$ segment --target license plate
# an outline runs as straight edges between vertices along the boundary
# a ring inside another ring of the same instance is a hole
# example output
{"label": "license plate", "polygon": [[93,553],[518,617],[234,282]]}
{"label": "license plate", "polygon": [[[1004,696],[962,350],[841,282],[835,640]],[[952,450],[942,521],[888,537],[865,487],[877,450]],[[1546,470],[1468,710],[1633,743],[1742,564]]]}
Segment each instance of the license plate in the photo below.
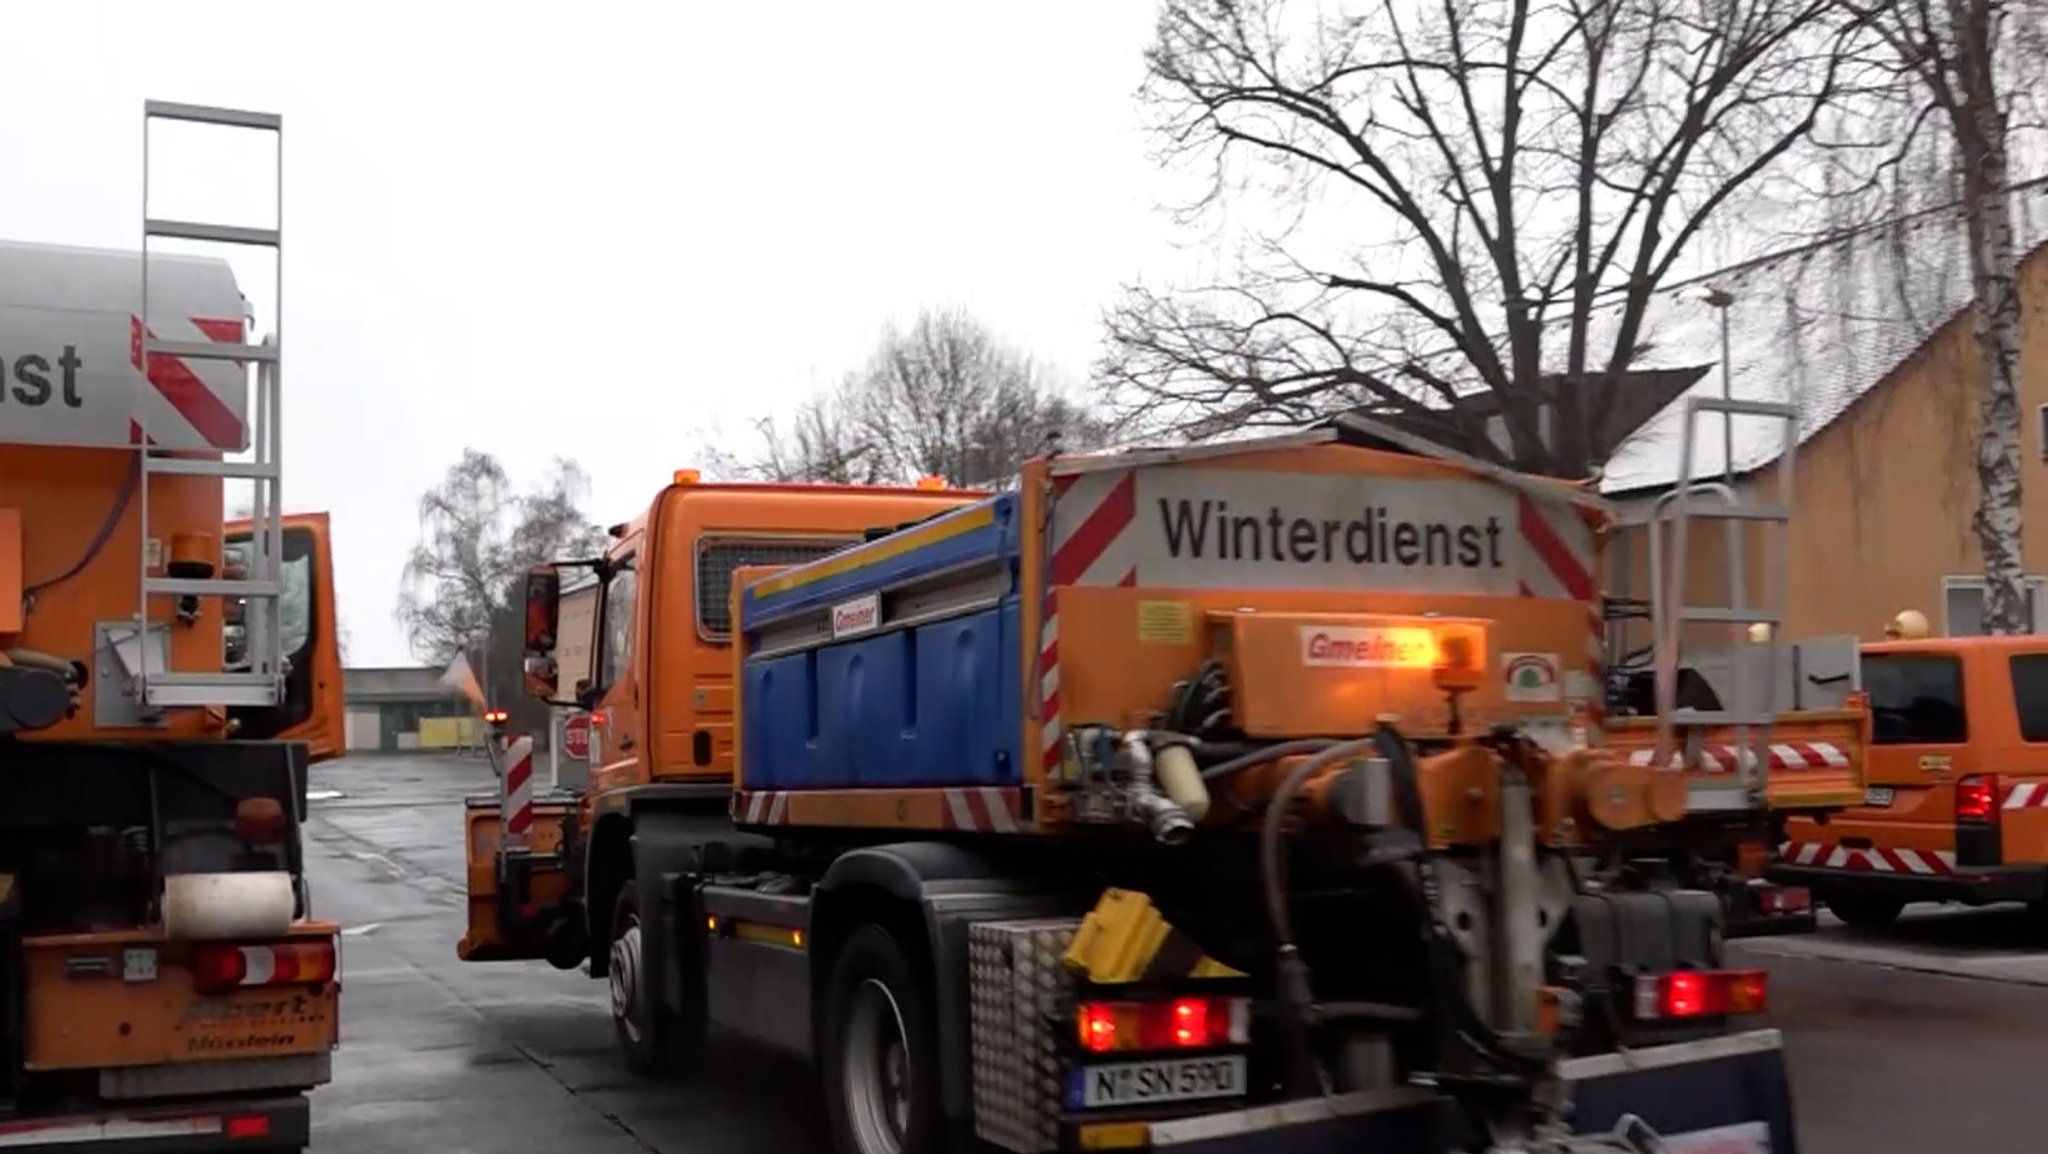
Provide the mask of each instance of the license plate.
{"label": "license plate", "polygon": [[1873,786],[1866,789],[1865,805],[1872,807],[1887,807],[1892,804],[1894,797],[1894,789],[1890,787]]}
{"label": "license plate", "polygon": [[1150,1060],[1080,1068],[1074,1072],[1079,1085],[1079,1106],[1083,1109],[1143,1105],[1240,1096],[1246,1092],[1247,1060],[1242,1055],[1204,1058]]}

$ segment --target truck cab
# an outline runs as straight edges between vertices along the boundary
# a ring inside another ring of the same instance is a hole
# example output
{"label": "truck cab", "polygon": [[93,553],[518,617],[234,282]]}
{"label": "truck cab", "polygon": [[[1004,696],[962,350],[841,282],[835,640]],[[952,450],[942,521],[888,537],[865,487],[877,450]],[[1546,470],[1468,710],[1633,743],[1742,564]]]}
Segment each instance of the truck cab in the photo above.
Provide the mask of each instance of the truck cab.
{"label": "truck cab", "polygon": [[1807,886],[1842,920],[1854,926],[1879,926],[1893,922],[1907,903],[1956,902],[1972,905],[2019,901],[2041,909],[2048,894],[2048,635],[1892,639],[1862,646],[1862,674],[1872,716],[1864,803],[1824,820],[1790,821],[1773,876]]}
{"label": "truck cab", "polygon": [[[587,963],[594,977],[612,973],[616,942],[636,950],[639,894],[632,833],[648,823],[717,824],[728,816],[734,772],[734,665],[730,648],[733,578],[740,567],[808,562],[985,496],[930,480],[908,487],[705,483],[695,470],[679,470],[643,513],[611,528],[605,556],[556,564],[527,589],[529,611],[548,603],[553,619],[527,624],[550,637],[550,660],[528,670],[528,690],[557,707],[590,713],[589,781],[582,793],[535,796],[528,839],[536,859],[530,881],[536,915],[501,917],[501,884],[487,869],[504,831],[500,796],[471,798],[467,816],[472,844],[469,931],[458,951],[473,960],[546,957],[565,968]],[[507,936],[508,921],[526,928]]]}

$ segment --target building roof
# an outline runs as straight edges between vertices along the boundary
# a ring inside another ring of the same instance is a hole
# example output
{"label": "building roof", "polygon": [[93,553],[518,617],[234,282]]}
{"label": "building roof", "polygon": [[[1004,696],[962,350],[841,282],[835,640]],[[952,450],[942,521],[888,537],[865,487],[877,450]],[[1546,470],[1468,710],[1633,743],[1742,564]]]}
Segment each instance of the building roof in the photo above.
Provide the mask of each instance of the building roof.
{"label": "building roof", "polygon": [[[1738,399],[1794,403],[1800,410],[1799,444],[1806,443],[1884,379],[1972,301],[1966,230],[1961,213],[1949,207],[1866,229],[1843,238],[1783,252],[1660,291],[1646,312],[1633,370],[1716,366],[1626,437],[1607,463],[1600,488],[1609,496],[1665,487],[1677,482],[1686,396],[1720,395],[1721,317],[1702,297],[1709,285],[1736,298],[1728,310],[1731,392]],[[1784,429],[1774,421],[1740,417],[1735,424],[1733,472],[1741,474],[1766,466],[1781,456]],[[2018,186],[2013,202],[2018,248],[2027,257],[2048,241],[2048,179]],[[1696,431],[1694,477],[1716,476],[1724,469],[1721,417],[1703,415]],[[1618,305],[1596,313],[1594,348],[1610,347],[1620,314]]]}

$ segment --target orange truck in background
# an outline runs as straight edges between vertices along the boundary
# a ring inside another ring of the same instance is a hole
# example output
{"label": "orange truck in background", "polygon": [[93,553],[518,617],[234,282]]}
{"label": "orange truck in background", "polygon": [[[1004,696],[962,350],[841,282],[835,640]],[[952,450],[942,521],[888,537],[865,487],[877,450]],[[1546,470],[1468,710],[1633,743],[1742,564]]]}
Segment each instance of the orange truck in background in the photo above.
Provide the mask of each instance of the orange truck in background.
{"label": "orange truck in background", "polygon": [[1873,717],[1866,796],[1862,803],[1827,819],[1790,822],[1773,876],[1811,888],[1833,914],[1852,926],[1877,927],[1891,923],[1909,903],[1950,902],[1972,905],[2022,901],[2038,912],[2048,908],[2048,635],[1928,637],[1924,617],[1910,610],[1895,620],[1890,640],[1863,645],[1862,670]]}
{"label": "orange truck in background", "polygon": [[[148,220],[143,253],[0,243],[0,707],[0,1147],[155,1154],[226,1150],[300,1151],[310,1140],[309,1090],[329,1081],[338,1025],[338,926],[313,918],[302,841],[308,764],[342,752],[340,672],[327,519],[279,515],[278,344],[252,340],[249,310],[227,261],[152,253],[147,238],[167,236],[275,245],[276,231]],[[279,130],[265,114],[150,103],[144,117]],[[230,481],[252,485],[251,515],[230,526],[223,516]]]}

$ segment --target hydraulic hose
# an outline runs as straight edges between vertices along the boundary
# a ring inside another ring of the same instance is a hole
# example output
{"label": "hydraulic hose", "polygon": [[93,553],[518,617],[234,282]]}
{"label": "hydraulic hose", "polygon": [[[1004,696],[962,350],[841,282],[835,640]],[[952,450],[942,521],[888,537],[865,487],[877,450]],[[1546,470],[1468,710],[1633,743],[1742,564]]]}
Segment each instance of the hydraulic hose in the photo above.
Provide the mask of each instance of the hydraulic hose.
{"label": "hydraulic hose", "polygon": [[[1290,913],[1287,908],[1284,868],[1280,854],[1282,829],[1288,807],[1309,777],[1345,757],[1365,752],[1374,747],[1376,738],[1363,738],[1327,745],[1292,770],[1275,791],[1269,803],[1261,831],[1260,850],[1261,878],[1269,920],[1281,951],[1292,951],[1295,945]],[[1286,756],[1284,743],[1267,751],[1274,758]]]}
{"label": "hydraulic hose", "polygon": [[1214,783],[1287,757],[1320,753],[1339,743],[1329,739],[1296,739],[1257,749],[1203,769],[1202,776],[1205,783]]}

